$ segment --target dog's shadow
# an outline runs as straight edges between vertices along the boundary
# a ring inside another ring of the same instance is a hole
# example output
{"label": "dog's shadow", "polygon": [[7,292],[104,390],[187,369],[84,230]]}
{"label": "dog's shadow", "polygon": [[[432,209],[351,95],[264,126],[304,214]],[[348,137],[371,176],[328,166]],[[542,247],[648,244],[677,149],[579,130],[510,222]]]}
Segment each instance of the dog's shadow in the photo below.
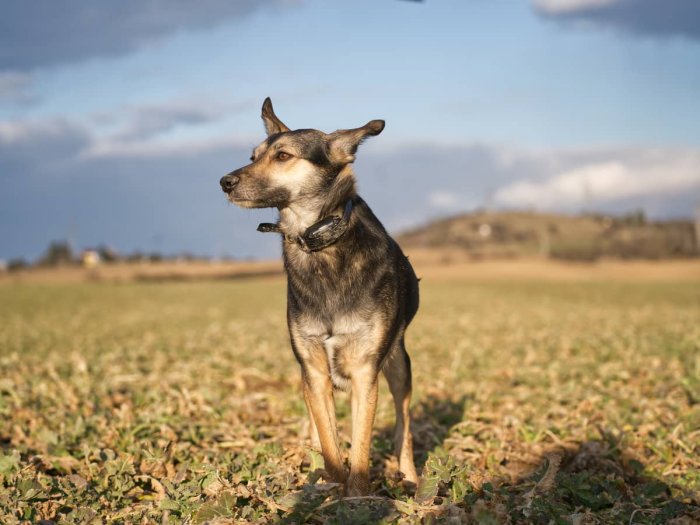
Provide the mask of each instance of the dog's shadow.
{"label": "dog's shadow", "polygon": [[[389,493],[389,484],[395,487],[400,484],[397,479],[398,470],[393,448],[394,424],[378,427],[373,434],[371,478],[374,482],[372,495],[367,498],[334,500],[332,507],[327,508],[322,519],[317,514],[313,501],[316,496],[313,485],[307,485],[308,493],[279,523],[289,524],[306,522],[315,515],[322,523],[353,524],[366,524],[381,523],[390,515],[396,511],[390,500],[398,495]],[[465,395],[455,399],[428,395],[411,406],[412,420],[411,426],[414,446],[414,457],[417,470],[421,471],[430,453],[441,447],[451,428],[463,419],[464,409],[469,397]],[[348,415],[349,407],[347,402],[341,401],[338,404],[341,420]],[[349,421],[341,421],[339,427],[347,425]]]}
{"label": "dog's shadow", "polygon": [[[421,471],[430,452],[433,452],[442,446],[452,427],[463,420],[465,408],[471,396],[463,395],[453,399],[434,395],[429,395],[420,399],[417,403],[413,404],[411,409],[412,419],[411,426],[414,448],[414,458],[417,471]],[[393,447],[394,425],[387,425],[378,429],[375,433],[373,452],[373,463],[377,464],[381,458],[393,454]]]}
{"label": "dog's shadow", "polygon": [[[645,466],[626,450],[618,434],[601,428],[599,439],[566,445],[536,442],[521,451],[528,459],[522,463],[506,457],[496,479],[483,478],[461,502],[461,520],[473,520],[473,512],[481,513],[476,522],[507,522],[514,517],[501,512],[511,505],[528,506],[526,522],[542,523],[562,521],[575,507],[582,516],[592,512],[621,523],[694,523],[700,519],[700,507],[695,503],[674,498],[668,483],[651,474]],[[324,523],[383,523],[397,514],[392,499],[402,499],[411,495],[391,490],[399,486],[396,461],[393,455],[393,425],[379,427],[374,436],[371,477],[374,481],[373,496],[356,501],[341,499],[333,501],[319,517],[315,512],[295,512],[281,522],[292,523],[301,516],[316,517]],[[464,420],[465,407],[470,399],[468,395],[452,398],[427,395],[412,406],[415,463],[419,473],[423,471],[430,455],[444,453],[446,441],[456,425]],[[442,486],[437,499],[448,496],[450,488]]]}

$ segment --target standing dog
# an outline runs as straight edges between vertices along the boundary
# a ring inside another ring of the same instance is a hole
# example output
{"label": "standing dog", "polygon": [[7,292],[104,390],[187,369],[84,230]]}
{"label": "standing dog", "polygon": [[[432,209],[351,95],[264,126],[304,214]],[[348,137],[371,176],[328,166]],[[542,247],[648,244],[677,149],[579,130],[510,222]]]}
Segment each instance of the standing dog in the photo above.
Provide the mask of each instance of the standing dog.
{"label": "standing dog", "polygon": [[[219,183],[231,202],[246,208],[277,207],[280,221],[276,224],[261,224],[257,230],[282,233],[284,264],[288,279],[287,316],[292,348],[301,368],[304,398],[310,417],[313,445],[321,448],[327,473],[336,482],[346,482],[347,495],[365,495],[369,489],[369,453],[377,400],[379,371],[384,372],[396,407],[395,451],[401,471],[408,481],[416,483],[409,409],[412,385],[410,361],[404,345],[404,332],[417,311],[419,300],[418,281],[408,260],[367,205],[356,193],[354,174],[350,166],[360,143],[368,137],[378,135],[384,129],[384,120],[373,120],[359,128],[326,133],[311,129],[290,130],[274,113],[271,101],[267,97],[261,109],[268,138],[254,149],[250,164],[225,175]],[[338,443],[333,388],[351,391],[352,429],[349,477],[345,471]]]}

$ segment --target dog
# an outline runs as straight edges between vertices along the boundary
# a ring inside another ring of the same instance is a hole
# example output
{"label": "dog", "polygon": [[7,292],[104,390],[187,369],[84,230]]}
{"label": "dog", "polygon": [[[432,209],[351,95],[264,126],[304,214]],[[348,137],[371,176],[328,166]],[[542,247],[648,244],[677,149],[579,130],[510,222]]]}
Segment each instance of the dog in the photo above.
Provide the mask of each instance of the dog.
{"label": "dog", "polygon": [[[414,462],[409,410],[412,388],[411,362],[405,348],[404,335],[419,306],[418,280],[407,258],[362,198],[358,197],[352,165],[358,147],[366,138],[380,134],[386,124],[381,120],[372,120],[360,128],[340,130],[327,134],[314,129],[291,130],[275,115],[271,101],[268,97],[262,105],[262,117],[268,138],[255,148],[249,164],[222,177],[219,184],[231,202],[245,208],[278,208],[280,220],[275,224],[265,223],[258,226],[259,231],[280,233],[282,238],[284,266],[287,276],[287,319],[292,349],[301,369],[303,395],[309,413],[312,444],[321,450],[327,475],[333,481],[345,484],[345,493],[350,496],[366,495],[369,490],[369,460],[371,437],[377,402],[379,373],[383,371],[393,397],[396,411],[394,446],[404,480],[412,484],[418,481]],[[350,390],[352,425],[349,475],[345,470],[337,437],[334,390]]]}

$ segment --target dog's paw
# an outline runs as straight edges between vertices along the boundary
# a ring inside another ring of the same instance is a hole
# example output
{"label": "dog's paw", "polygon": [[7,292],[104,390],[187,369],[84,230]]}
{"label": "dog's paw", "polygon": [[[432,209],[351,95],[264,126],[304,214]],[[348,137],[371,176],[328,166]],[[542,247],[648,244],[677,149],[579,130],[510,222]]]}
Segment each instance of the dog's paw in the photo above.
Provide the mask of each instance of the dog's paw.
{"label": "dog's paw", "polygon": [[337,471],[333,471],[327,468],[322,469],[317,469],[323,479],[327,482],[332,483],[344,484],[347,478],[347,473],[345,470]]}
{"label": "dog's paw", "polygon": [[366,496],[369,492],[369,479],[368,475],[357,475],[349,474],[346,485],[346,496],[351,497],[355,497]]}
{"label": "dog's paw", "polygon": [[410,495],[414,495],[415,494],[417,489],[418,481],[413,481],[406,479],[404,479],[401,483],[401,485],[403,489],[406,493]]}
{"label": "dog's paw", "polygon": [[414,475],[410,477],[401,471],[396,471],[394,475],[394,479],[396,483],[400,486],[403,491],[407,494],[414,495],[417,488],[418,482],[418,477],[419,476],[415,475],[415,470],[413,470]]}
{"label": "dog's paw", "polygon": [[415,486],[418,484],[419,478],[414,467],[410,469],[401,470],[401,474],[403,475],[403,480],[404,484],[412,484]]}

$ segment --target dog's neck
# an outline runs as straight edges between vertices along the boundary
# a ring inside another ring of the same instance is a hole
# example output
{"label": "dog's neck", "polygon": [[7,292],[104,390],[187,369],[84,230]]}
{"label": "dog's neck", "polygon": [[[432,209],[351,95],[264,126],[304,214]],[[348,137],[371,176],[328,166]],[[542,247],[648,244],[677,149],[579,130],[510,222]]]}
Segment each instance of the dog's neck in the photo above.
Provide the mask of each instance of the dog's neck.
{"label": "dog's neck", "polygon": [[308,228],[319,220],[319,216],[323,207],[323,202],[315,202],[307,201],[302,205],[292,204],[280,210],[280,217],[278,225],[281,233],[290,238],[302,235]]}
{"label": "dog's neck", "polygon": [[285,236],[294,238],[301,235],[311,226],[324,218],[334,214],[342,216],[346,202],[356,196],[355,181],[354,174],[350,166],[346,164],[335,178],[333,185],[325,195],[314,198],[305,199],[298,203],[291,203],[287,206],[280,209],[279,229]]}

